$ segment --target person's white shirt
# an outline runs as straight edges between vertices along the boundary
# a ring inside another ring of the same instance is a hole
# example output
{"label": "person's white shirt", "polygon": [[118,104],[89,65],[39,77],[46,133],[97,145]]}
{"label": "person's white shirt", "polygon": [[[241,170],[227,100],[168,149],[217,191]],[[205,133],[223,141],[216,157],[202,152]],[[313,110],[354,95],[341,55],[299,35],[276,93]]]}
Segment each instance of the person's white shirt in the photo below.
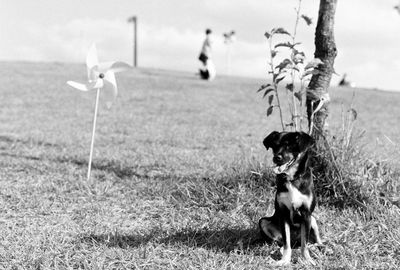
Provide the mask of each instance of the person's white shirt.
{"label": "person's white shirt", "polygon": [[207,57],[211,58],[211,52],[212,40],[210,36],[210,34],[208,34],[205,39],[203,43],[202,50],[201,48],[201,53],[205,54]]}

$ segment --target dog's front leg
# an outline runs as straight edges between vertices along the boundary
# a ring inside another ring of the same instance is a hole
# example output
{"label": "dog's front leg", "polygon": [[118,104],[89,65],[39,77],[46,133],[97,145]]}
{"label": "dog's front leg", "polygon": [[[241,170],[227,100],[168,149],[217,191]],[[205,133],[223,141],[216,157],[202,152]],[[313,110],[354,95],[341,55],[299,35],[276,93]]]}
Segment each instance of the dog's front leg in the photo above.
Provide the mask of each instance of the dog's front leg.
{"label": "dog's front leg", "polygon": [[[311,229],[313,230],[315,241],[318,245],[322,245],[322,241],[320,235],[319,230],[315,217],[311,216]],[[310,233],[311,234],[311,230]],[[311,237],[311,235],[309,236]]]}
{"label": "dog's front leg", "polygon": [[312,217],[310,213],[303,213],[304,220],[301,224],[301,252],[302,256],[306,259],[306,261],[314,265],[315,265],[315,263],[312,259],[309,253],[308,246],[307,246],[309,241],[311,226],[311,219]]}
{"label": "dog's front leg", "polygon": [[291,248],[290,229],[289,221],[283,218],[280,222],[280,228],[282,233],[283,247],[283,254],[281,260],[280,260],[276,263],[278,267],[279,266],[286,265],[290,264],[292,251]]}

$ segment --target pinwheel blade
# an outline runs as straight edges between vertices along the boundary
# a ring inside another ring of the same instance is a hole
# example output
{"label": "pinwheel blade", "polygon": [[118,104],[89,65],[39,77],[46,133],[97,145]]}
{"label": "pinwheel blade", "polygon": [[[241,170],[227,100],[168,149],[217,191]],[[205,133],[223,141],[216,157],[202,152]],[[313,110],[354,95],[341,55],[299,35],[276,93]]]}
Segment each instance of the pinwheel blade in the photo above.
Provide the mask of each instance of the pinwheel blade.
{"label": "pinwheel blade", "polygon": [[99,71],[104,73],[108,71],[110,71],[115,72],[113,73],[119,72],[132,68],[129,64],[122,62],[118,61],[118,62],[113,61],[115,62],[104,62],[99,64]]}
{"label": "pinwheel blade", "polygon": [[87,55],[86,61],[88,76],[89,81],[93,81],[97,79],[98,73],[98,67],[99,63],[97,53],[96,45],[94,43],[90,48]]}
{"label": "pinwheel blade", "polygon": [[79,90],[82,91],[88,91],[92,89],[90,85],[88,85],[80,83],[73,81],[67,81],[67,84],[74,88]]}
{"label": "pinwheel blade", "polygon": [[133,67],[128,64],[124,62],[114,62],[112,66],[110,67],[110,71],[113,71],[114,73],[124,71],[132,68]]}
{"label": "pinwheel blade", "polygon": [[103,87],[104,85],[103,80],[101,79],[96,80],[98,81],[91,82],[86,84],[80,83],[73,81],[67,81],[67,84],[78,90],[83,91],[89,91],[93,89],[98,89]]}

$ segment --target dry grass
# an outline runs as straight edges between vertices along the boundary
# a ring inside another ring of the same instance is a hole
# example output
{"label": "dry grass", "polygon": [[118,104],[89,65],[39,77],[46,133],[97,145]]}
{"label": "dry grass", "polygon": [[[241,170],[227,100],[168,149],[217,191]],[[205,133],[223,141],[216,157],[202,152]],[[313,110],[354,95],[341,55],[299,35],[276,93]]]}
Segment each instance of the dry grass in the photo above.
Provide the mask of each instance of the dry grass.
{"label": "dry grass", "polygon": [[[268,132],[279,128],[279,121],[265,118],[265,105],[255,91],[262,82],[250,79],[221,77],[211,83],[199,81],[192,74],[141,69],[119,75],[120,96],[111,111],[100,109],[93,175],[91,182],[85,180],[94,97],[94,93],[86,95],[68,88],[64,81],[79,78],[85,68],[80,65],[16,63],[1,63],[2,87],[0,99],[0,268],[9,269],[268,269],[272,258],[279,257],[277,245],[264,245],[258,238],[257,223],[259,218],[273,212],[274,179],[269,170],[271,156],[263,148],[261,141]],[[368,201],[369,213],[349,206],[340,208],[328,201],[319,206],[316,212],[326,246],[321,249],[312,248],[312,255],[319,262],[315,269],[396,269],[400,262],[400,229],[399,208],[388,200],[380,199],[381,193],[398,194],[399,183],[396,165],[390,164],[399,159],[397,136],[400,94],[358,90],[355,107],[359,113],[359,127],[368,130],[361,145],[364,155],[343,159],[357,174],[358,180],[373,199]],[[332,113],[340,112],[342,102],[350,103],[350,89],[334,89],[333,94]],[[310,269],[302,263],[296,250],[293,257],[293,269]],[[331,124],[333,131],[341,122],[340,117],[332,117]],[[365,159],[376,165],[366,166]],[[358,173],[364,167],[366,175]],[[390,137],[390,143],[383,135]]]}

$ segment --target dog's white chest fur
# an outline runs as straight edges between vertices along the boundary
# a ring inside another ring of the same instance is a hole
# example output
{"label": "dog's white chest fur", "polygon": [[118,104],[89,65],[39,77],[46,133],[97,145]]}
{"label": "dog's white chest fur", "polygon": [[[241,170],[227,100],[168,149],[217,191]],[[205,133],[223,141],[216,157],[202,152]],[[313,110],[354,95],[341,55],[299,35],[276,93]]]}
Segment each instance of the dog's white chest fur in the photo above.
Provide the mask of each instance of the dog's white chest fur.
{"label": "dog's white chest fur", "polygon": [[277,198],[278,202],[280,205],[284,205],[290,210],[295,210],[299,208],[304,205],[305,207],[309,209],[311,205],[312,199],[312,195],[308,196],[303,194],[295,187],[290,183],[289,182],[286,186],[288,190],[287,192],[283,192],[279,193]]}

